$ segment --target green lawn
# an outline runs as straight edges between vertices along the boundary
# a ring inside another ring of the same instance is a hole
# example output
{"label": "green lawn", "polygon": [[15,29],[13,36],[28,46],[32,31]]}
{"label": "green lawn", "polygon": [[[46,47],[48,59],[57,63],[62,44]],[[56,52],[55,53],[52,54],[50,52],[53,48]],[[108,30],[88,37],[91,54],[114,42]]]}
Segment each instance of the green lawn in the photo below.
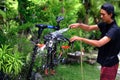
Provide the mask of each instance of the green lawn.
{"label": "green lawn", "polygon": [[97,65],[92,65],[85,63],[83,63],[83,79],[82,78],[81,69],[81,65],[79,64],[72,64],[58,65],[56,68],[56,74],[52,76],[52,75],[47,76],[43,76],[44,80],[95,80],[99,80],[99,68],[98,70]]}

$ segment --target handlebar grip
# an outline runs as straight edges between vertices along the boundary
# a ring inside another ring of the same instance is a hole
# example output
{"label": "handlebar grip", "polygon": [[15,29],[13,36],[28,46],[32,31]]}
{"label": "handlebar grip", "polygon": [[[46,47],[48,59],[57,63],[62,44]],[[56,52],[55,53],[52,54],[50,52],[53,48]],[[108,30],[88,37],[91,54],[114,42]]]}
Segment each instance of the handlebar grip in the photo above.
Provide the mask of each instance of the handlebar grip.
{"label": "handlebar grip", "polygon": [[48,25],[47,28],[52,29],[59,30],[59,27]]}
{"label": "handlebar grip", "polygon": [[47,25],[43,24],[36,24],[35,26],[39,28],[47,28]]}
{"label": "handlebar grip", "polygon": [[58,30],[60,28],[58,27],[49,25],[41,24],[36,24],[35,26],[39,28],[39,29],[43,29],[46,28]]}

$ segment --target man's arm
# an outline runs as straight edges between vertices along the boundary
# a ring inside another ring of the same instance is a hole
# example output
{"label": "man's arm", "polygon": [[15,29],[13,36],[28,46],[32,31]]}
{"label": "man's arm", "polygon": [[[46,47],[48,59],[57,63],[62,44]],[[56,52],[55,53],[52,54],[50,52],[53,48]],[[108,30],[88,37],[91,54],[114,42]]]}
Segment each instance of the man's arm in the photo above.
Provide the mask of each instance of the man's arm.
{"label": "man's arm", "polygon": [[89,25],[81,23],[75,23],[68,26],[71,28],[80,28],[86,31],[99,30],[99,27],[96,25]]}
{"label": "man's arm", "polygon": [[85,43],[96,47],[100,47],[104,45],[110,41],[112,39],[110,38],[106,36],[105,36],[99,40],[93,40],[80,37],[76,36],[73,36],[70,40],[71,42],[76,41],[81,41]]}

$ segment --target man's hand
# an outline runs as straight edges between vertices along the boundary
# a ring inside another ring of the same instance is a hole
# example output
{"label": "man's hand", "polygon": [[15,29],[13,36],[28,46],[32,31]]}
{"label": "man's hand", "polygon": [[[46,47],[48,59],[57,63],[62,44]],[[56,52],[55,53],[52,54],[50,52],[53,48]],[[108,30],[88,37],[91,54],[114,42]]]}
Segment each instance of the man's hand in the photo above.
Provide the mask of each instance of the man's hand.
{"label": "man's hand", "polygon": [[79,41],[83,40],[81,39],[83,38],[76,36],[72,36],[74,37],[70,38],[70,42]]}
{"label": "man's hand", "polygon": [[69,25],[69,28],[78,28],[80,25],[80,23],[76,23]]}

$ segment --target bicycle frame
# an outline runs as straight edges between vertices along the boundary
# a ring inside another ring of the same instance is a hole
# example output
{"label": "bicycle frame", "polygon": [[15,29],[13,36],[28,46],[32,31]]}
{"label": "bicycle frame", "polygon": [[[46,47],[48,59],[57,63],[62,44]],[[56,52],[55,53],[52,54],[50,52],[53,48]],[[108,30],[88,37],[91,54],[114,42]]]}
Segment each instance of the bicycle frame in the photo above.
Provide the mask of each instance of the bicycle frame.
{"label": "bicycle frame", "polygon": [[[47,48],[47,60],[45,65],[45,69],[52,69],[53,70],[55,65],[56,65],[61,61],[59,61],[62,55],[61,53],[57,58],[56,54],[57,50],[57,44],[62,41],[65,42],[66,42],[66,41],[70,43],[69,39],[68,39],[61,34],[65,32],[70,28],[64,28],[66,29],[62,29],[51,33],[44,36],[45,48],[46,50]],[[48,74],[47,72],[46,75]]]}
{"label": "bicycle frame", "polygon": [[31,57],[31,61],[28,73],[27,78],[27,80],[31,80],[33,67],[35,62],[37,51],[38,47],[37,44],[39,43],[41,35],[44,29],[48,28],[51,29],[59,30],[60,28],[59,24],[62,19],[63,21],[63,17],[57,17],[57,21],[56,19],[57,23],[57,26],[53,26],[42,24],[37,24],[36,26],[38,29],[38,36],[35,42],[35,47],[34,45],[33,52]]}

